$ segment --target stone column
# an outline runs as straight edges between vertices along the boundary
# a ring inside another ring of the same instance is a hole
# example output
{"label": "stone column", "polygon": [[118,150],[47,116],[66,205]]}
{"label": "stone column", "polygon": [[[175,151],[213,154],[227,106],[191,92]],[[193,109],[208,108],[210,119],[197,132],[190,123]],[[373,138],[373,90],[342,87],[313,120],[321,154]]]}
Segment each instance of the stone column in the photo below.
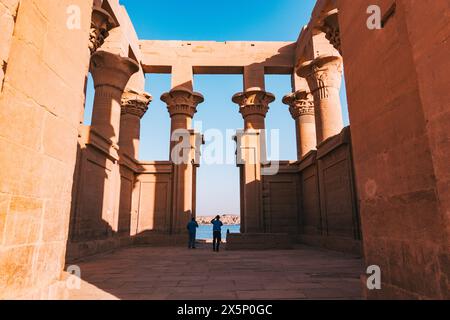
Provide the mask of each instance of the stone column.
{"label": "stone column", "polygon": [[185,232],[186,224],[194,213],[195,206],[193,196],[194,196],[195,182],[194,174],[195,172],[195,166],[194,162],[195,156],[195,134],[192,129],[192,119],[197,110],[197,106],[205,100],[202,95],[185,88],[180,87],[162,95],[161,100],[167,104],[168,109],[171,119],[170,159],[173,163],[173,210],[170,219],[170,233],[180,233]]}
{"label": "stone column", "polygon": [[259,88],[254,88],[233,96],[232,101],[239,105],[239,109],[244,119],[244,131],[237,134],[238,159],[241,172],[241,219],[242,221],[241,232],[246,233],[262,233],[266,231],[262,203],[262,177],[261,168],[262,162],[266,160],[264,134],[260,131],[265,129],[265,118],[269,108],[269,104],[275,100],[274,95]]}
{"label": "stone column", "polygon": [[[119,140],[121,116],[121,101],[123,92],[132,74],[138,72],[139,68],[138,63],[131,59],[122,57],[105,51],[97,51],[91,57],[91,72],[94,81],[95,91],[92,120],[91,127],[91,131],[100,136],[111,145],[112,149],[109,155],[105,155],[105,166],[109,166],[110,171],[105,169],[103,181],[98,181],[96,186],[86,186],[89,188],[103,191],[102,221],[98,221],[98,226],[106,225],[109,231],[118,233],[119,221],[120,193],[121,187],[120,167],[114,154],[111,154],[112,150],[117,149]],[[109,165],[108,161],[113,161]]]}
{"label": "stone column", "polygon": [[128,90],[123,94],[121,104],[122,107],[121,112],[120,131],[119,144],[120,150],[136,160],[139,156],[140,128],[141,128],[140,123],[142,118],[148,109],[148,107],[152,99],[151,95],[144,93],[139,93],[132,90]]}
{"label": "stone column", "polygon": [[112,54],[104,51],[98,51],[91,56],[91,72],[94,80],[95,92],[92,121],[91,127],[99,134],[117,144],[119,135],[121,112],[121,101],[123,92],[132,74],[138,72],[139,68],[138,63],[131,59]]}
{"label": "stone column", "polygon": [[301,65],[297,73],[300,76],[306,78],[314,98],[316,126],[317,144],[319,144],[331,137],[340,133],[343,128],[343,123],[342,110],[340,100],[340,92],[342,77],[342,58],[338,56],[321,56],[311,61],[306,62]]}
{"label": "stone column", "polygon": [[314,103],[312,95],[306,91],[297,91],[288,95],[283,98],[283,103],[290,106],[289,107],[290,112],[296,124],[297,152],[297,156],[299,161],[309,152],[317,147],[315,120]]}

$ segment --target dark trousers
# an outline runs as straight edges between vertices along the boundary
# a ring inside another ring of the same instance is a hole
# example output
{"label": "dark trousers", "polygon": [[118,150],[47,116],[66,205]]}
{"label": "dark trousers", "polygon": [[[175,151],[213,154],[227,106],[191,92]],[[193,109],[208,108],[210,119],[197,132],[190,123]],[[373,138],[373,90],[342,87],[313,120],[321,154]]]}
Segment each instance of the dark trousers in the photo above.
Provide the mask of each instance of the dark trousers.
{"label": "dark trousers", "polygon": [[219,249],[221,241],[221,232],[219,231],[214,231],[213,234],[213,250],[215,251],[219,251]]}
{"label": "dark trousers", "polygon": [[188,247],[191,248],[195,248],[196,240],[196,233],[194,232],[189,232],[189,242]]}

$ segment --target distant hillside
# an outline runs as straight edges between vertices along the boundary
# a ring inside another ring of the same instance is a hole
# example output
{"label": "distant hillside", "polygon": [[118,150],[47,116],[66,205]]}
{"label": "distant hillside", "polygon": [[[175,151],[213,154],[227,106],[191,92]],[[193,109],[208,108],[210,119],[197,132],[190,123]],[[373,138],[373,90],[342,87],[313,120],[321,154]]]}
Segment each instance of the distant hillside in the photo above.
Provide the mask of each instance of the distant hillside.
{"label": "distant hillside", "polygon": [[[240,216],[236,215],[221,215],[221,221],[222,221],[224,225],[239,225],[240,223]],[[211,224],[211,220],[212,220],[217,216],[215,215],[213,216],[207,216],[197,217],[197,222],[201,225],[207,225]]]}

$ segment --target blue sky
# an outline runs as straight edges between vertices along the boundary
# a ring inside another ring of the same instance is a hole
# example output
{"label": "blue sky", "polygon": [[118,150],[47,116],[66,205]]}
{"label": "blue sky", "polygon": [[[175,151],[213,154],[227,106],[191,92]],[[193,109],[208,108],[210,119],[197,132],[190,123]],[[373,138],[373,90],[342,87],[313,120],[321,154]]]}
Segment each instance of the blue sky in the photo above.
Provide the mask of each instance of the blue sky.
{"label": "blue sky", "polygon": [[[315,0],[225,0],[221,1],[205,0],[164,1],[160,0],[120,0],[121,4],[125,5],[140,39],[171,40],[253,41],[295,41],[303,25],[308,23]],[[205,96],[205,102],[200,105],[194,120],[202,122],[203,130],[218,129],[225,135],[226,130],[243,128],[243,120],[236,105],[231,102],[231,97],[236,93],[242,91],[242,75],[197,75],[194,79],[194,89]],[[197,215],[239,214],[239,173],[236,165],[207,165],[203,164],[198,171],[197,192]],[[153,101],[141,124],[141,137],[140,160],[169,160],[170,118],[165,105],[159,99],[162,93],[170,90],[171,75],[158,75],[152,74],[146,76],[146,91],[153,95]],[[292,160],[296,158],[295,125],[286,106],[281,103],[282,97],[291,91],[290,77],[285,75],[266,75],[266,90],[276,95],[277,99],[272,105],[266,120],[267,129],[279,129],[281,142],[280,155],[281,160]],[[90,123],[93,95],[92,80],[88,87],[85,123]],[[341,94],[345,121],[348,125],[345,94]]]}

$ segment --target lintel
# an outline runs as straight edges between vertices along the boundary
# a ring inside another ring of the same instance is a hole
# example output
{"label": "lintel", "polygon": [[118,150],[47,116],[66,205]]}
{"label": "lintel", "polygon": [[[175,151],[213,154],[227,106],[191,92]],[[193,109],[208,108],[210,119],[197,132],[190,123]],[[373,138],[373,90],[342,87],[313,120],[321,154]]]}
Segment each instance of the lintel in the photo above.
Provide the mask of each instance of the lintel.
{"label": "lintel", "polygon": [[243,74],[244,67],[255,65],[259,65],[264,68],[268,74],[291,74],[294,70],[296,42],[225,42],[203,41],[170,41],[144,40],[140,42],[140,47],[142,54],[142,64],[145,73],[172,73],[172,66],[182,64],[192,66],[194,74]]}

